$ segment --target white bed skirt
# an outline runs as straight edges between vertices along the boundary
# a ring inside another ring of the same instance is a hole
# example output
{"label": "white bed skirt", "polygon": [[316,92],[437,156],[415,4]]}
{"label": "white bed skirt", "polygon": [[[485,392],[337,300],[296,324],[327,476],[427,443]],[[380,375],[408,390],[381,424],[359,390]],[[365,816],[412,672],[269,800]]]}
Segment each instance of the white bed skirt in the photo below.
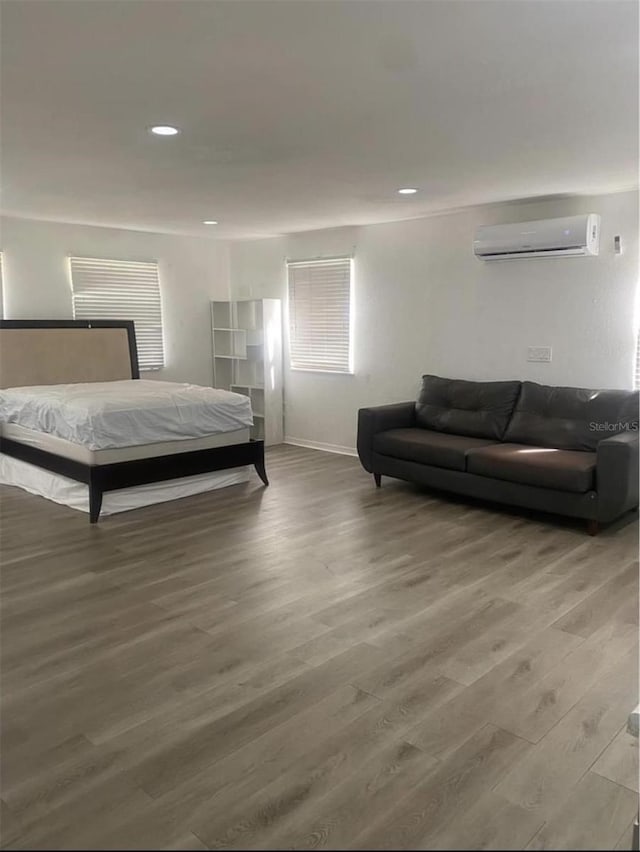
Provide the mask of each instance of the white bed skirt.
{"label": "white bed skirt", "polygon": [[[101,515],[113,514],[201,493],[249,481],[251,467],[242,467],[203,474],[106,492],[103,497]],[[0,484],[18,487],[33,494],[44,497],[57,503],[88,513],[89,509],[88,486],[0,453]]]}

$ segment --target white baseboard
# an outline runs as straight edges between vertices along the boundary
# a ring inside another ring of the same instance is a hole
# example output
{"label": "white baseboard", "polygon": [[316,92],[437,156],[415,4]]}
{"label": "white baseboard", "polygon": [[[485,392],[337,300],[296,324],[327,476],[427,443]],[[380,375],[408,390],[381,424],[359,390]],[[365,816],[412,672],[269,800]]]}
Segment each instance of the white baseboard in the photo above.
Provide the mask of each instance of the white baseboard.
{"label": "white baseboard", "polygon": [[351,456],[357,456],[357,452],[355,448],[321,442],[304,440],[285,435],[284,439],[284,443],[306,448]]}

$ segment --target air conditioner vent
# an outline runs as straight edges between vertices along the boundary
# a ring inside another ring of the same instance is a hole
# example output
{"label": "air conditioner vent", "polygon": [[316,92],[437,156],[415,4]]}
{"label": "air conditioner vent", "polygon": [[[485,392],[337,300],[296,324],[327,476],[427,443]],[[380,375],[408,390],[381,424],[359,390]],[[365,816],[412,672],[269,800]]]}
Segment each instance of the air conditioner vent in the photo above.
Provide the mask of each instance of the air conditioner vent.
{"label": "air conditioner vent", "polygon": [[577,216],[502,225],[482,226],[477,229],[474,245],[474,254],[482,260],[495,260],[518,259],[560,256],[597,256],[599,251],[600,217],[596,214],[584,214]]}

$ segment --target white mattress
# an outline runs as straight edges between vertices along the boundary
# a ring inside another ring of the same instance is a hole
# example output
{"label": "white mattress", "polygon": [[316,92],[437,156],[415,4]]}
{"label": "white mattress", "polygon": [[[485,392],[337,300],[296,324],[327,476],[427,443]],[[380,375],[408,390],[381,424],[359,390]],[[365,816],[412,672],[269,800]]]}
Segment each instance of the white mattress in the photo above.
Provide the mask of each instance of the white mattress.
{"label": "white mattress", "polygon": [[150,380],[125,380],[119,381],[12,388],[0,390],[0,422],[47,434],[93,451],[205,438],[249,427],[253,423],[250,401],[246,396],[222,390],[194,385]]}
{"label": "white mattress", "polygon": [[[108,515],[189,496],[246,482],[250,477],[250,468],[242,467],[172,480],[105,492],[102,501],[101,516]],[[0,484],[18,487],[30,493],[83,512],[89,513],[88,486],[0,453]]]}
{"label": "white mattress", "polygon": [[250,430],[245,428],[199,438],[169,441],[100,450],[92,450],[82,445],[46,433],[33,430],[15,424],[0,424],[0,434],[8,439],[89,465],[101,465],[180,453],[244,443],[250,441]]}

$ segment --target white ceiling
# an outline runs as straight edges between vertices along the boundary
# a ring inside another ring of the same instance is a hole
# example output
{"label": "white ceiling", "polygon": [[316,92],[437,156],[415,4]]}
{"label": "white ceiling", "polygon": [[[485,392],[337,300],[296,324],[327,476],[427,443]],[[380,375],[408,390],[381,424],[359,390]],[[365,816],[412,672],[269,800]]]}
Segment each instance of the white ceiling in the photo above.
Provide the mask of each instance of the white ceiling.
{"label": "white ceiling", "polygon": [[[219,237],[252,237],[333,226],[404,219],[471,204],[566,193],[601,193],[638,185],[638,4],[631,0],[246,0],[3,0],[1,12],[2,208],[9,215]],[[154,123],[174,123],[183,130],[176,138],[152,138],[145,129]],[[395,194],[400,186],[417,186],[417,196]],[[200,224],[207,217],[220,220],[214,229]]]}

